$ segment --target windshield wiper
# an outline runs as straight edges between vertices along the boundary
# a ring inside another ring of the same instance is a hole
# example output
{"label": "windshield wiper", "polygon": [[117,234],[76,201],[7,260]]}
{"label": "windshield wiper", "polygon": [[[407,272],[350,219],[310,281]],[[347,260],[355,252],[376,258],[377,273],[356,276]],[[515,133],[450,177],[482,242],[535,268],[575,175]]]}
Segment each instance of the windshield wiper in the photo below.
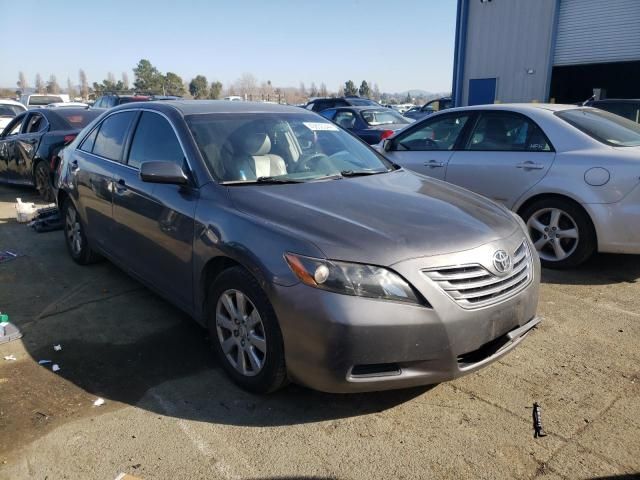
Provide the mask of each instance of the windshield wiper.
{"label": "windshield wiper", "polygon": [[343,177],[352,177],[372,175],[386,173],[388,173],[388,170],[381,171],[377,170],[344,170],[340,172]]}
{"label": "windshield wiper", "polygon": [[286,178],[271,176],[263,176],[253,180],[239,180],[225,181],[220,183],[223,185],[235,185],[258,184],[286,184],[299,183],[303,183],[306,181],[296,179]]}

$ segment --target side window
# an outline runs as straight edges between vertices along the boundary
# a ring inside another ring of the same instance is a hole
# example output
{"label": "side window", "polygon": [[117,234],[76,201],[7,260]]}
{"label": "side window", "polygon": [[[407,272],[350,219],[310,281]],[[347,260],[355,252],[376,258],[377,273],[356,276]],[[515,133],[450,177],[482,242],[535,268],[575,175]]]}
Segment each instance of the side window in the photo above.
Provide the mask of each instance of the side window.
{"label": "side window", "polygon": [[333,120],[334,115],[336,114],[336,110],[334,109],[327,109],[319,113],[322,115],[322,116],[330,120]]}
{"label": "side window", "polygon": [[88,152],[92,152],[95,143],[96,137],[98,133],[99,127],[95,127],[92,131],[82,142],[82,143],[79,148],[80,150]]}
{"label": "side window", "polygon": [[398,137],[397,144],[400,150],[424,151],[435,150],[452,150],[469,117],[468,113],[459,115],[452,115],[440,116],[424,123],[417,128],[406,133]]}
{"label": "side window", "polygon": [[355,124],[356,118],[353,112],[349,111],[340,111],[335,115],[334,122],[343,128],[348,129],[354,128]]}
{"label": "side window", "polygon": [[42,115],[38,114],[32,114],[29,118],[25,129],[25,133],[35,133],[43,131],[47,128],[47,121]]}
{"label": "side window", "polygon": [[542,131],[534,124],[525,117],[506,112],[486,112],[481,115],[474,128],[469,138],[466,149],[476,151],[550,151],[551,149]]}
{"label": "side window", "polygon": [[20,115],[13,120],[5,129],[2,133],[5,137],[19,134],[25,115]]}
{"label": "side window", "polygon": [[129,127],[132,120],[136,112],[122,112],[110,116],[102,122],[94,142],[93,153],[111,160],[122,162],[124,144]]}
{"label": "side window", "polygon": [[139,168],[142,163],[149,161],[163,161],[175,163],[182,167],[184,160],[184,154],[175,133],[167,120],[161,116],[157,114],[149,112],[143,112],[134,134],[129,155],[128,165],[134,167]]}

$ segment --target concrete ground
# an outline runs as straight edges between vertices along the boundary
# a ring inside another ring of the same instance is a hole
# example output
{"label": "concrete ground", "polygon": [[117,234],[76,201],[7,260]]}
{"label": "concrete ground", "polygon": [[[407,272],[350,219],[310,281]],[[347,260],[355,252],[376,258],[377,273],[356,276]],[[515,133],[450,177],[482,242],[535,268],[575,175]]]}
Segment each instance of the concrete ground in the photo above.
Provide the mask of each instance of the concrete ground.
{"label": "concrete ground", "polygon": [[[335,479],[510,478],[639,478],[640,462],[640,256],[600,255],[578,270],[568,272],[544,271],[539,311],[545,321],[511,355],[476,374],[430,388],[357,395],[328,395],[293,386],[271,395],[257,396],[240,391],[227,379],[209,351],[207,333],[180,312],[105,261],[89,267],[76,266],[66,252],[62,232],[38,234],[15,220],[13,203],[17,196],[36,198],[30,190],[0,187],[0,250],[12,249],[25,255],[0,266],[0,306],[23,331],[23,339],[0,346],[0,479],[114,479],[121,471],[146,479],[272,479],[295,478]],[[547,438],[533,439],[531,404],[539,401]],[[50,365],[39,366],[41,359],[53,360],[62,370],[53,374]],[[92,406],[98,396],[107,400],[103,407]],[[2,359],[13,353],[17,361]]]}

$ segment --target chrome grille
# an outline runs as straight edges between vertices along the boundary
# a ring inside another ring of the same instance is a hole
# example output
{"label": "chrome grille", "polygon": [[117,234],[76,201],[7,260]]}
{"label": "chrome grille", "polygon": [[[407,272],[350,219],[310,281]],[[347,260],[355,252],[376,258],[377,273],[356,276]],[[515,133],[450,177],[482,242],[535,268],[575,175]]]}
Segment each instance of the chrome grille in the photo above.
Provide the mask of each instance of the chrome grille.
{"label": "chrome grille", "polygon": [[523,242],[513,253],[513,268],[506,276],[497,276],[479,264],[472,264],[423,270],[423,273],[436,283],[453,299],[461,306],[468,309],[481,307],[497,303],[512,296],[527,286],[533,277],[531,255],[527,243]]}

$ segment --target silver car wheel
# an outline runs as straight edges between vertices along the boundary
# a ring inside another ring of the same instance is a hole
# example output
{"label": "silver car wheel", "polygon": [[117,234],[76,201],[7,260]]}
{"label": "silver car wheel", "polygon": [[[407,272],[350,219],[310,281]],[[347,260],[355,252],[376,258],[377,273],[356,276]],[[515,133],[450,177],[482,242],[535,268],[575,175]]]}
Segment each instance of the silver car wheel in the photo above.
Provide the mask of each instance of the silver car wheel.
{"label": "silver car wheel", "polygon": [[527,222],[530,235],[536,249],[541,259],[552,262],[564,260],[574,253],[579,243],[579,231],[576,222],[567,212],[557,208],[544,208],[533,213]]}
{"label": "silver car wheel", "polygon": [[216,307],[216,325],[217,335],[223,352],[226,358],[236,371],[245,376],[255,376],[261,371],[265,363],[267,351],[264,326],[258,310],[250,299],[239,290],[230,289],[225,291],[219,298]]}
{"label": "silver car wheel", "polygon": [[66,226],[67,240],[72,250],[73,254],[77,256],[81,254],[82,247],[82,243],[81,226],[76,212],[74,208],[68,208],[66,218]]}

